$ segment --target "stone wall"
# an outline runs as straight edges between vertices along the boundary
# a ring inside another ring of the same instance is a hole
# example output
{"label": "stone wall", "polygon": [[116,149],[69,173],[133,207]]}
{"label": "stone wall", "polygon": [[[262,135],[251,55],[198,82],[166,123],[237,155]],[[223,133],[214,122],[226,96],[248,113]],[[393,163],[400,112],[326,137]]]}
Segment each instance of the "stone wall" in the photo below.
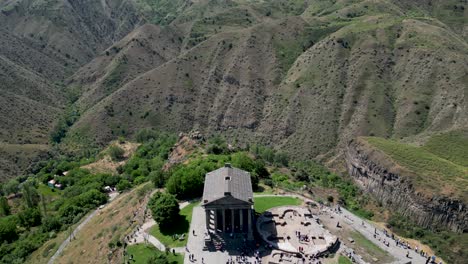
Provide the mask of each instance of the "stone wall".
{"label": "stone wall", "polygon": [[384,163],[377,160],[382,160],[375,151],[371,151],[362,145],[358,141],[354,140],[348,144],[345,154],[346,163],[348,171],[355,181],[362,189],[370,194],[387,208],[397,211],[401,214],[413,220],[420,226],[433,229],[439,227],[447,228],[456,232],[468,232],[468,213],[467,206],[461,201],[453,200],[448,197],[437,196],[426,192],[425,193],[417,192],[410,181],[410,177],[400,170],[394,165],[390,166],[387,158]]}

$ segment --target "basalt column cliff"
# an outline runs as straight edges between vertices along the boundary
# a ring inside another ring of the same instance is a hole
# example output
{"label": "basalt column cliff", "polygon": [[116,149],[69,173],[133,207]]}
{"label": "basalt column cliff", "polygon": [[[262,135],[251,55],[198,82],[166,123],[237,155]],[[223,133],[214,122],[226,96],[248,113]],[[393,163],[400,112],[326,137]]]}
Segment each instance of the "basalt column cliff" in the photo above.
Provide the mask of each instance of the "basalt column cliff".
{"label": "basalt column cliff", "polygon": [[348,145],[346,152],[346,161],[349,174],[353,177],[355,181],[363,190],[367,191],[386,207],[392,209],[413,220],[421,226],[429,228],[441,227],[449,229],[456,232],[466,232],[468,229],[468,211],[466,205],[463,201],[452,199],[439,194],[431,193],[430,190],[420,190],[413,182],[411,173],[406,171],[391,161],[387,158],[383,158],[384,154],[376,150],[371,150],[365,146],[358,140],[353,140]]}

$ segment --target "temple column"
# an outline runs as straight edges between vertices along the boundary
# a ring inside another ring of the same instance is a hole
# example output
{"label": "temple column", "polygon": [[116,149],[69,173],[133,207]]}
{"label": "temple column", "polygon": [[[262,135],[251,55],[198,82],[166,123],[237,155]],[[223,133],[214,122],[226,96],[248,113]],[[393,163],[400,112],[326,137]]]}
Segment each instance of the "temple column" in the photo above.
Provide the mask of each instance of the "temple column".
{"label": "temple column", "polygon": [[231,233],[234,233],[234,228],[235,224],[234,217],[234,209],[231,209]]}
{"label": "temple column", "polygon": [[226,209],[222,209],[222,229],[224,233],[226,230],[226,222],[225,213]]}
{"label": "temple column", "polygon": [[253,236],[252,221],[252,212],[251,214],[252,209],[250,207],[248,210],[248,238],[246,239],[251,240],[253,240]]}
{"label": "temple column", "polygon": [[211,210],[207,209],[205,209],[206,223],[206,230],[209,234],[210,228],[210,218]]}
{"label": "temple column", "polygon": [[213,210],[214,214],[214,221],[215,233],[217,232],[218,228],[218,209],[214,209],[216,210]]}
{"label": "temple column", "polygon": [[244,232],[243,223],[243,210],[245,209],[239,209],[240,221],[240,228],[241,232]]}

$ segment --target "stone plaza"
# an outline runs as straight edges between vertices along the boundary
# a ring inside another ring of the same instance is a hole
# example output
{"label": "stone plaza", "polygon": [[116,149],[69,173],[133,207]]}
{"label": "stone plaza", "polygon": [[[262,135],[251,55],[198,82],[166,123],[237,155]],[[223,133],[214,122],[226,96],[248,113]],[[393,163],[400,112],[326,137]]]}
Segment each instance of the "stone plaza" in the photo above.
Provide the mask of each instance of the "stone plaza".
{"label": "stone plaza", "polygon": [[[270,208],[262,214],[255,216],[253,207],[254,203],[250,174],[228,165],[206,174],[203,196],[200,206],[194,207],[188,240],[185,249],[184,263],[230,264],[291,263],[299,264],[316,263],[336,263],[335,253],[345,255],[356,263],[424,263],[427,257],[421,255],[410,247],[396,247],[386,242],[389,238],[382,237],[381,232],[374,225],[351,214],[344,209],[327,207],[304,197],[299,197],[306,203],[302,206],[282,206]],[[343,235],[343,229],[352,232],[358,232],[389,255],[378,259],[362,251],[361,245],[356,245],[351,242],[348,234]]]}

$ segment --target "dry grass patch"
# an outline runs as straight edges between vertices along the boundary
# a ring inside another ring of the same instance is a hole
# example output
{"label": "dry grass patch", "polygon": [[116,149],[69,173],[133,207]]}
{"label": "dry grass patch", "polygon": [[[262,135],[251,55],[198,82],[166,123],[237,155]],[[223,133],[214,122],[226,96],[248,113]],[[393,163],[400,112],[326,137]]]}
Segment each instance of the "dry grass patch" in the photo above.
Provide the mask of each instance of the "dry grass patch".
{"label": "dry grass patch", "polygon": [[118,244],[123,241],[124,236],[132,231],[137,224],[141,224],[143,220],[143,215],[149,198],[150,182],[136,188],[130,192],[123,194],[110,204],[104,208],[77,234],[75,239],[66,247],[61,256],[57,258],[56,263],[64,263],[68,264],[75,263],[122,263],[122,253],[123,247],[119,247]]}
{"label": "dry grass patch", "polygon": [[[82,168],[87,169],[92,173],[113,173],[111,174],[117,173],[117,168],[125,163],[133,154],[136,150],[140,144],[136,143],[128,142],[112,142],[109,147],[104,150],[100,153],[101,158],[95,162],[84,166]],[[107,153],[110,146],[117,146],[123,149],[124,151],[123,159],[119,161],[113,161],[111,157]]]}

